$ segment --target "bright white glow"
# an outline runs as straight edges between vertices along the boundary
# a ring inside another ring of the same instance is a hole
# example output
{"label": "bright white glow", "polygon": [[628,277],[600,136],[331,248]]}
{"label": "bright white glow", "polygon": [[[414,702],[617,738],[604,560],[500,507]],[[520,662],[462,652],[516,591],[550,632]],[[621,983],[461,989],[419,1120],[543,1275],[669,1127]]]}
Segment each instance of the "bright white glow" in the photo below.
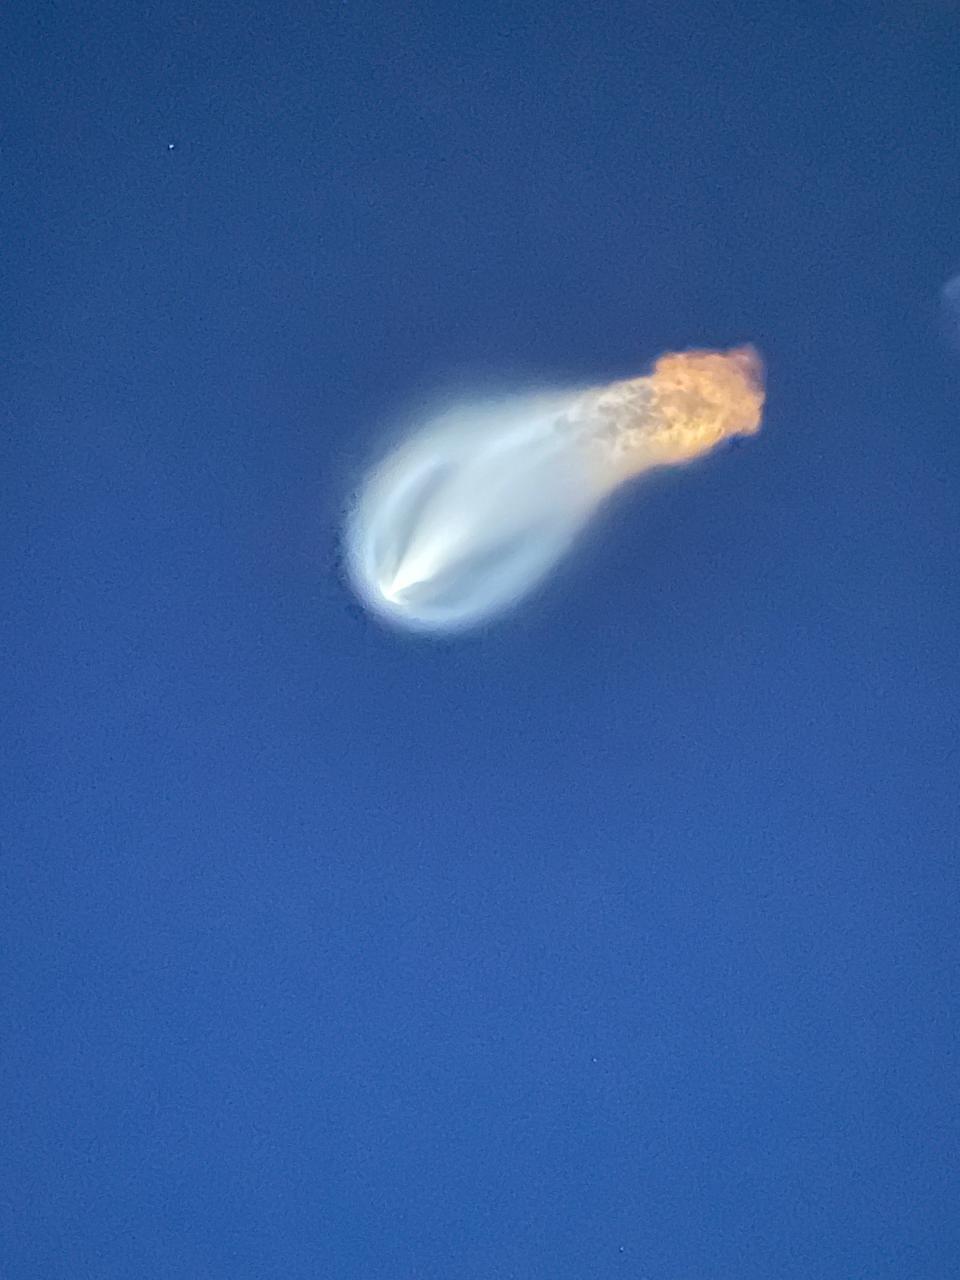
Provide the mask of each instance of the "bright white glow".
{"label": "bright white glow", "polygon": [[746,348],[727,353],[695,352],[663,357],[649,376],[586,391],[518,398],[504,403],[462,407],[431,422],[391,454],[367,478],[348,523],[346,541],[351,578],[364,604],[382,618],[415,630],[450,631],[475,625],[504,611],[536,587],[565,554],[602,500],[628,477],[659,466],[689,461],[728,437],[757,431],[762,403],[761,368],[756,352]]}

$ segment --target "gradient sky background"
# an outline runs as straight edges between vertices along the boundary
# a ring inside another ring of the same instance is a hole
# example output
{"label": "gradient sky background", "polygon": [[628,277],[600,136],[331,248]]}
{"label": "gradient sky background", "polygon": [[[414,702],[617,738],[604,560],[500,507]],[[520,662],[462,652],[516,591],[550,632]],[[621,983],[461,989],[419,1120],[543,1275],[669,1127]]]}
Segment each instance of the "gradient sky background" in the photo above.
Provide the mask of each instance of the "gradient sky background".
{"label": "gradient sky background", "polygon": [[[3,17],[0,450],[0,974],[0,1275],[5,1280],[930,1280],[957,1275],[960,741],[960,344],[943,315],[939,289],[960,267],[960,11],[954,3],[548,3],[135,4],[15,4]],[[339,513],[381,427],[431,387],[494,378],[582,383],[635,373],[663,349],[748,340],[767,356],[770,400],[761,437],[615,503],[586,550],[535,602],[485,634],[441,644],[385,633],[358,612],[341,582]]]}

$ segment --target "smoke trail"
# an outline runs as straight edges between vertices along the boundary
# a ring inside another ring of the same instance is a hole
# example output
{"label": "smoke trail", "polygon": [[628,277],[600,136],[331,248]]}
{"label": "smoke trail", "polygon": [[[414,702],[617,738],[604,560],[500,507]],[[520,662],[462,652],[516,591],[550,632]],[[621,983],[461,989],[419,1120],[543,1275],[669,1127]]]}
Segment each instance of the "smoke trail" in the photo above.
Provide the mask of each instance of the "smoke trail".
{"label": "smoke trail", "polygon": [[752,347],[725,352],[697,351],[661,356],[650,375],[583,391],[529,396],[498,404],[463,406],[428,424],[389,456],[366,479],[346,528],[346,548],[351,579],[365,606],[384,619],[412,629],[435,631],[459,630],[493,617],[526,595],[559,562],[602,501],[625,480],[657,467],[689,462],[731,437],[753,434],[759,429],[763,399],[761,359]]}

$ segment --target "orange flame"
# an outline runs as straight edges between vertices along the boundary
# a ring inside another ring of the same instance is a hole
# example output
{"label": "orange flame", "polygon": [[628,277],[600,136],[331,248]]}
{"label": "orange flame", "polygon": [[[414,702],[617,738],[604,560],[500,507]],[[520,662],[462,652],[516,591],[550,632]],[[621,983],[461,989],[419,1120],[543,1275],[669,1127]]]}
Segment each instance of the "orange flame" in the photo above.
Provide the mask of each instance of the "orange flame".
{"label": "orange flame", "polygon": [[629,475],[656,466],[679,464],[701,456],[726,439],[756,433],[760,427],[764,399],[763,364],[758,352],[750,345],[725,351],[697,350],[663,355],[656,361],[651,375],[615,383],[597,392],[592,408],[603,425],[601,433],[613,448],[618,470]]}

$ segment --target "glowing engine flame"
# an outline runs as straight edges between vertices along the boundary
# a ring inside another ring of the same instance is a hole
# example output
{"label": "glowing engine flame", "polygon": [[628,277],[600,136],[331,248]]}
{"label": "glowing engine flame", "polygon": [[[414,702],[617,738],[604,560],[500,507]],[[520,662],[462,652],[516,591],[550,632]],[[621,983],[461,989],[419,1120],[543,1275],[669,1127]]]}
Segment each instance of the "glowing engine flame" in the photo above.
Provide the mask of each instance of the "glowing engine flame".
{"label": "glowing engine flame", "polygon": [[584,391],[523,397],[496,405],[462,407],[429,424],[387,458],[367,479],[347,528],[347,547],[351,576],[361,598],[373,612],[400,625],[423,630],[453,630],[483,622],[525,596],[561,558],[600,503],[625,480],[657,467],[685,463],[706,453],[726,439],[758,432],[764,399],[762,362],[752,347],[725,352],[695,351],[661,356],[650,375]]}

